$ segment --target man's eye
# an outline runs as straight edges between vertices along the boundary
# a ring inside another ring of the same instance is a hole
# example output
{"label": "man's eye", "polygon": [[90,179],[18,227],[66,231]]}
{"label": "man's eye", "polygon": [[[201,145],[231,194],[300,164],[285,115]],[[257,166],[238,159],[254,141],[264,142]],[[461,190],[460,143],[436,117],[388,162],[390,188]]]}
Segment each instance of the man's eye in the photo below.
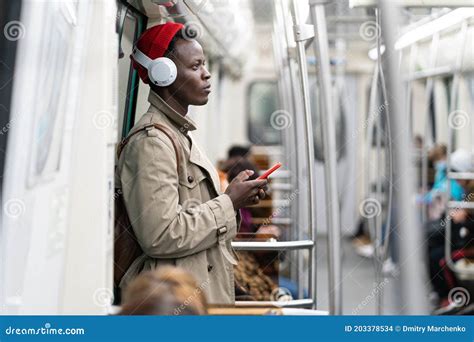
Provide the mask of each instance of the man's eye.
{"label": "man's eye", "polygon": [[193,68],[193,70],[198,70],[199,69],[199,65],[195,65],[191,68]]}

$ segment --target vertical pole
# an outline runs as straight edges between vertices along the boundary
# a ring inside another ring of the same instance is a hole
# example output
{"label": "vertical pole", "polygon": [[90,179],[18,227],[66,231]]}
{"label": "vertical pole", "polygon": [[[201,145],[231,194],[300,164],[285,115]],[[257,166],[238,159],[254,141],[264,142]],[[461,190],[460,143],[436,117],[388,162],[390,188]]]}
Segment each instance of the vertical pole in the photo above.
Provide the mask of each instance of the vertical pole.
{"label": "vertical pole", "polygon": [[[299,85],[296,76],[297,74],[295,57],[290,46],[293,38],[290,34],[290,28],[287,21],[288,2],[283,0],[279,0],[279,6],[276,6],[276,18],[281,22],[284,32],[286,44],[286,55],[289,86],[291,93],[291,102],[292,116],[294,120],[293,127],[296,167],[295,171],[296,175],[295,189],[299,189],[301,180],[304,175],[302,171],[304,167],[305,160],[304,155],[299,149],[300,143],[300,138],[304,139],[304,135],[301,131],[301,126],[300,117],[296,115],[299,111],[298,102],[300,98],[300,94],[297,90]],[[302,198],[303,194],[300,192],[296,198],[296,221],[294,226],[298,229],[292,236],[297,240],[301,240],[303,236],[302,230],[305,223],[306,211],[304,210]],[[297,279],[298,289],[298,298],[303,298],[304,290],[304,261],[302,252],[296,252]],[[316,264],[311,264],[308,272],[313,272],[311,268],[316,267]],[[316,289],[316,282],[312,288]],[[314,275],[317,272],[314,270]]]}
{"label": "vertical pole", "polygon": [[[456,115],[455,111],[456,111],[459,105],[459,81],[460,83],[464,55],[467,37],[468,26],[468,22],[464,20],[459,32],[458,52],[453,79],[450,92],[450,96],[451,100],[450,105],[450,115]],[[468,270],[461,270],[456,267],[452,258],[452,224],[450,216],[451,210],[456,210],[459,208],[455,208],[448,205],[445,221],[446,222],[445,243],[445,259],[448,266],[452,271],[465,276],[472,276],[474,273]],[[454,128],[451,123],[448,123],[447,166],[447,190],[448,196],[450,196],[451,190],[451,179],[450,175],[451,169],[450,160],[450,156],[453,151],[454,137]]]}
{"label": "vertical pole", "polygon": [[[307,64],[305,50],[305,41],[311,37],[306,37],[303,29],[309,27],[301,25],[299,16],[298,5],[300,2],[297,0],[293,0],[291,6],[298,60],[300,77],[300,82],[303,101],[304,124],[305,128],[304,137],[305,142],[308,178],[308,202],[307,204],[310,239],[316,244],[316,232],[314,212],[315,208],[314,177],[314,148],[313,131],[309,94],[309,90]],[[314,301],[316,297],[316,258],[315,247],[310,251],[309,282],[310,284],[309,291]],[[315,303],[312,304],[315,308]]]}
{"label": "vertical pole", "polygon": [[332,84],[331,80],[328,41],[324,4],[328,1],[314,0],[310,0],[310,10],[311,20],[317,33],[314,42],[314,52],[319,64],[318,72],[322,106],[323,110],[321,111],[322,133],[324,143],[324,166],[327,216],[328,242],[329,286],[330,295],[329,298],[329,308],[330,314],[338,315],[342,314],[342,289],[340,219],[336,174],[337,168],[337,154],[334,121],[335,118],[333,109],[332,94]]}
{"label": "vertical pole", "polygon": [[[432,146],[435,138],[432,134],[433,130],[433,122],[431,122],[430,112],[431,102],[431,96],[434,86],[434,81],[433,77],[428,77],[427,80],[425,91],[426,102],[427,106],[425,114],[426,121],[425,122],[425,129],[424,133],[425,139],[421,150],[422,164],[421,178],[422,182],[422,194],[425,195],[428,191],[428,151]],[[430,51],[431,52],[429,68],[435,68],[436,64],[436,57],[438,53],[439,39],[439,33],[435,33],[432,39]],[[422,203],[422,223],[424,224],[427,220],[427,213],[428,207],[424,200]]]}
{"label": "vertical pole", "polygon": [[[294,104],[293,105],[294,97],[291,80],[290,60],[287,54],[287,43],[286,39],[280,39],[281,35],[286,35],[286,30],[283,18],[281,3],[275,1],[274,8],[274,23],[273,42],[276,71],[278,76],[280,97],[281,96],[284,109],[291,113],[295,113]],[[290,182],[293,189],[298,189],[298,178],[296,174],[298,167],[297,153],[293,150],[296,146],[296,125],[292,125],[294,126],[283,131],[285,149],[289,164],[287,168],[291,171],[290,176]],[[298,298],[303,298],[303,286],[299,279],[299,266],[298,261],[301,251],[291,251],[286,256],[290,261],[290,279],[297,284],[298,292]],[[292,225],[290,228],[289,239],[293,241],[299,239],[297,230],[300,226],[298,213],[300,200],[298,196],[295,199],[289,202],[289,208]]]}
{"label": "vertical pole", "polygon": [[405,109],[403,92],[398,68],[397,53],[394,48],[396,37],[396,31],[399,23],[398,16],[398,7],[393,1],[379,0],[381,15],[382,32],[386,48],[384,61],[386,66],[387,76],[388,102],[390,110],[390,123],[394,133],[392,144],[394,146],[393,157],[394,180],[397,184],[398,191],[395,192],[396,215],[394,215],[394,225],[398,227],[400,239],[400,258],[402,301],[403,310],[405,314],[428,314],[427,290],[425,286],[427,280],[422,247],[423,236],[421,226],[416,222],[414,202],[414,191],[415,187],[413,166],[411,160],[412,153],[410,153],[412,147],[409,138],[409,131],[406,126],[403,110]]}

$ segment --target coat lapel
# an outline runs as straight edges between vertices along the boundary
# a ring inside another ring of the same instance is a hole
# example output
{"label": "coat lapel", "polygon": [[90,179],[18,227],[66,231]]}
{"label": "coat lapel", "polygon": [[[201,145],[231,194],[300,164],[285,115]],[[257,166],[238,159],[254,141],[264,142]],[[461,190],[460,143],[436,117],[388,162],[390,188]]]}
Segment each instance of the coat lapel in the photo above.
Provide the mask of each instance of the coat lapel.
{"label": "coat lapel", "polygon": [[217,194],[221,194],[220,186],[220,182],[215,168],[210,161],[206,156],[200,149],[198,145],[195,140],[189,132],[188,134],[191,140],[190,162],[199,166],[207,171],[211,178],[213,186]]}

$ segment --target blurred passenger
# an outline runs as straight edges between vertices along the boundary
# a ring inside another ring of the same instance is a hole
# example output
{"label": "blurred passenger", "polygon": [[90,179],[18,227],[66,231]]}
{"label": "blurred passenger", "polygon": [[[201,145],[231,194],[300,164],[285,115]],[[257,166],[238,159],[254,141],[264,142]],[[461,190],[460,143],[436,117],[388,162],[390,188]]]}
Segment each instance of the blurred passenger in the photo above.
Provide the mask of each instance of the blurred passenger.
{"label": "blurred passenger", "polygon": [[357,224],[357,229],[355,233],[352,238],[351,243],[354,248],[355,252],[359,255],[363,257],[370,258],[374,255],[374,248],[368,233],[367,219],[361,216]]}
{"label": "blurred passenger", "polygon": [[[447,297],[449,290],[444,274],[442,266],[440,263],[444,257],[446,222],[446,205],[449,200],[462,201],[472,201],[471,194],[465,196],[469,189],[470,180],[459,179],[457,180],[451,179],[450,182],[451,189],[449,197],[447,194],[447,188],[448,184],[446,167],[445,170],[440,172],[440,177],[436,180],[438,181],[436,198],[440,201],[440,213],[436,219],[429,221],[426,225],[426,231],[428,243],[428,251],[430,278],[434,289],[440,299]],[[469,240],[470,233],[463,233],[464,230],[474,232],[474,222],[470,218],[467,209],[458,208],[450,211],[449,216],[451,223],[452,238],[451,241],[452,250],[460,249],[464,248]],[[472,172],[474,168],[471,152],[465,150],[459,149],[450,156],[450,166],[453,171],[458,172]]]}
{"label": "blurred passenger", "polygon": [[[461,201],[465,196],[465,189],[468,183],[468,180],[456,180],[452,179],[449,181],[450,191],[449,197],[447,193],[448,189],[446,147],[445,145],[438,145],[431,150],[429,156],[436,170],[433,187],[427,194],[420,198],[420,201],[423,201],[429,205],[429,217],[431,220],[438,219],[442,216],[445,210],[446,204],[449,199],[457,201]],[[472,167],[472,154],[465,150],[459,149],[452,154],[450,158],[450,165],[452,170],[456,172],[468,172]]]}
{"label": "blurred passenger", "polygon": [[428,154],[428,158],[431,162],[435,170],[435,175],[434,180],[433,189],[439,188],[444,180],[446,179],[447,155],[447,149],[446,145],[442,144],[437,144],[430,150]]}
{"label": "blurred passenger", "polygon": [[[230,171],[238,162],[242,161],[246,161],[252,164],[256,170],[255,165],[251,162],[249,158],[250,154],[250,146],[233,145],[229,148],[226,160],[221,163],[221,170],[227,175]],[[258,173],[254,177],[254,179],[258,177]]]}
{"label": "blurred passenger", "polygon": [[204,294],[204,289],[209,283],[198,284],[192,275],[181,269],[170,266],[166,266],[156,270],[144,272],[134,279],[127,288],[124,294],[122,309],[119,315],[203,315],[207,314],[207,301]]}
{"label": "blurred passenger", "polygon": [[422,149],[424,145],[424,141],[422,136],[418,134],[414,136],[413,140],[414,148],[420,150]]}

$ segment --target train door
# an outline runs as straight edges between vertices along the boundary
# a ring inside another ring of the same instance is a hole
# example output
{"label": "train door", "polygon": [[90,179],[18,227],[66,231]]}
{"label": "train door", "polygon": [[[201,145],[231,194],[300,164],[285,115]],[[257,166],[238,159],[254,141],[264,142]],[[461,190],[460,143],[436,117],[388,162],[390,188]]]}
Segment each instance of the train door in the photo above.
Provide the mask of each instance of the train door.
{"label": "train door", "polygon": [[112,210],[113,152],[115,141],[113,122],[115,122],[114,69],[109,66],[115,64],[117,48],[114,26],[115,1],[47,2],[23,2],[20,20],[11,22],[11,38],[18,41],[17,56],[14,73],[9,135],[6,156],[1,225],[1,290],[0,301],[7,314],[105,313],[110,302],[106,300],[111,292],[112,242]]}

